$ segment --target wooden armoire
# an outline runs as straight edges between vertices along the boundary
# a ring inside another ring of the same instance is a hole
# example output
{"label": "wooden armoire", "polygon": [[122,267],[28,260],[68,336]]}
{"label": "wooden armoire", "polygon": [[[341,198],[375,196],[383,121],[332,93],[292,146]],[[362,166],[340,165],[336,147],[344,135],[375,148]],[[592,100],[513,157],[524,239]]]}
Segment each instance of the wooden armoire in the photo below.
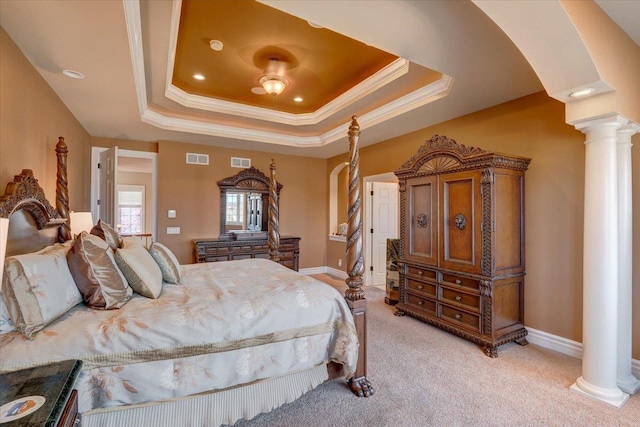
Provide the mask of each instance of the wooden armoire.
{"label": "wooden armoire", "polygon": [[444,136],[435,135],[395,172],[399,180],[401,220],[399,257],[400,292],[396,315],[408,315],[479,344],[487,356],[497,357],[497,346],[512,341],[525,345],[527,332],[523,326],[525,261],[524,246],[524,173],[531,159],[486,151],[478,148],[464,146]]}

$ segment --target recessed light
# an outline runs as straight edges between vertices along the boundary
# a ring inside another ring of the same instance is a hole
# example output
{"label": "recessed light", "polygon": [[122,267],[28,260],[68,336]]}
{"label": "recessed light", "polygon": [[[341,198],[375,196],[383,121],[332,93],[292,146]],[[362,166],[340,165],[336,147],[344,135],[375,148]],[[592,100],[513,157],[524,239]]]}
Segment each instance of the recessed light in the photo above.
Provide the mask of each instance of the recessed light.
{"label": "recessed light", "polygon": [[64,70],[62,72],[65,76],[76,79],[84,79],[85,76],[81,73],[77,71],[68,69]]}
{"label": "recessed light", "polygon": [[201,74],[194,74],[193,77],[194,79],[199,80],[205,80],[205,77]]}
{"label": "recessed light", "polygon": [[307,22],[311,27],[320,29],[324,28],[324,27],[318,24],[314,23],[310,21],[307,21]]}
{"label": "recessed light", "polygon": [[218,40],[211,40],[209,43],[211,49],[215,51],[222,51],[224,46],[222,42]]}
{"label": "recessed light", "polygon": [[591,88],[586,88],[571,93],[570,92],[569,97],[576,98],[584,97],[589,95],[595,92],[595,89]]}
{"label": "recessed light", "polygon": [[257,86],[259,87],[253,87],[251,90],[251,92],[258,95],[262,95],[266,94],[265,88]]}
{"label": "recessed light", "polygon": [[298,97],[293,98],[294,101],[297,102],[302,102],[303,100],[303,98],[298,96]]}

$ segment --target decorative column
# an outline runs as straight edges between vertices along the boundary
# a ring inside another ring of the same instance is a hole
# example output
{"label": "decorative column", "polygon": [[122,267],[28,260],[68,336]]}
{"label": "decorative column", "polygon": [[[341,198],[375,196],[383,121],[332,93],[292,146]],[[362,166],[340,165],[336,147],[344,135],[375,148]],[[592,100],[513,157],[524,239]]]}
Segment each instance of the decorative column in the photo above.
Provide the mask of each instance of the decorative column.
{"label": "decorative column", "polygon": [[632,184],[631,136],[640,131],[640,127],[636,124],[630,124],[618,130],[617,153],[618,217],[618,339],[617,385],[623,391],[632,395],[640,389],[640,381],[631,374],[632,351],[632,271],[633,249]]}
{"label": "decorative column", "polygon": [[583,281],[583,346],[582,375],[570,389],[602,401],[620,408],[630,396],[617,387],[618,289],[618,224],[617,169],[617,130],[627,121],[619,116],[611,116],[601,119],[591,120],[575,124],[576,128],[586,134],[584,218]]}
{"label": "decorative column", "polygon": [[67,162],[68,148],[63,137],[60,137],[56,146],[57,166],[56,197],[56,208],[61,216],[68,221],[58,229],[58,239],[61,243],[71,239],[72,237],[69,221],[69,202],[68,191],[67,168]]}
{"label": "decorative column", "polygon": [[276,165],[274,159],[271,159],[270,170],[270,176],[268,218],[268,252],[271,260],[277,262],[280,260],[279,255],[279,244],[280,240],[279,229],[279,208],[276,175]]}

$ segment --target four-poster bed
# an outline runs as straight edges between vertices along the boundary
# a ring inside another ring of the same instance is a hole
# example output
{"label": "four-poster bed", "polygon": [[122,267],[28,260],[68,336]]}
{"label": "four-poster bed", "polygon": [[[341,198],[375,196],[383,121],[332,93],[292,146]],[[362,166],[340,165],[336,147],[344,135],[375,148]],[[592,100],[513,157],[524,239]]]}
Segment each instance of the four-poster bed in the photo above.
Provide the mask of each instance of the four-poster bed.
{"label": "four-poster bed", "polygon": [[[343,375],[356,396],[369,397],[374,391],[366,377],[366,302],[362,288],[363,265],[357,141],[360,131],[355,116],[349,129],[350,150],[349,227],[347,248],[348,288],[344,298],[332,287],[267,260],[255,259],[181,266],[181,284],[162,284],[162,294],[155,300],[136,294],[118,310],[94,310],[77,303],[58,318],[47,319],[48,309],[40,291],[54,293],[52,280],[36,282],[29,263],[70,249],[71,234],[67,222],[69,205],[66,163],[67,150],[62,137],[56,149],[58,163],[55,210],[49,203],[31,171],[25,170],[8,185],[5,195],[0,198],[0,216],[10,218],[7,252],[9,271],[2,284],[2,298],[18,330],[0,334],[3,356],[0,362],[0,373],[67,359],[83,360],[83,369],[76,384],[84,425],[133,425],[142,421],[160,425],[214,425],[247,419],[291,401],[328,379]],[[277,261],[279,240],[275,164],[272,160],[268,242],[270,258]],[[14,292],[20,280],[30,282],[22,296]],[[6,310],[1,306],[0,316],[6,316]],[[25,339],[27,328],[32,339]]]}

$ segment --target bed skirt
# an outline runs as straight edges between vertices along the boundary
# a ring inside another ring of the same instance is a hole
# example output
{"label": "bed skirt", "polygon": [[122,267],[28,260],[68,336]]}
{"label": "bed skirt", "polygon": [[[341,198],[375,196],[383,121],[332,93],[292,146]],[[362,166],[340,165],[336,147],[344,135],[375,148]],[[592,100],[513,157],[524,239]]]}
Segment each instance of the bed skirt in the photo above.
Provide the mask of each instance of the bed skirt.
{"label": "bed skirt", "polygon": [[148,426],[161,427],[202,426],[211,427],[226,424],[230,425],[241,419],[250,419],[261,413],[266,413],[286,403],[290,403],[328,379],[327,364],[322,364],[313,368],[279,377],[259,381],[243,386],[161,402],[156,402],[88,411],[82,414],[82,427]]}

